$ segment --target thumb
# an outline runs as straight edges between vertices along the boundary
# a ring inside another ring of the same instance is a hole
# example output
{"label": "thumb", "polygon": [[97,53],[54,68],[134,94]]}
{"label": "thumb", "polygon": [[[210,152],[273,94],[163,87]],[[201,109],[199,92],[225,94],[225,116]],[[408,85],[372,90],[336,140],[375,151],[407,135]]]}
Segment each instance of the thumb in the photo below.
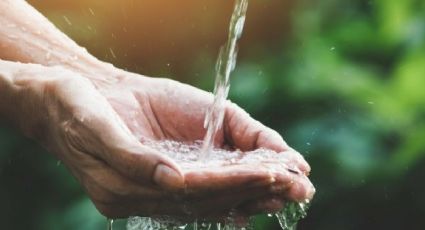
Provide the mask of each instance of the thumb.
{"label": "thumb", "polygon": [[114,169],[123,175],[137,182],[144,183],[151,183],[167,189],[179,189],[184,187],[184,179],[180,169],[171,159],[157,151],[142,145],[131,132],[106,99],[87,81],[80,78],[74,78],[62,85],[56,92],[60,92],[58,96],[62,110],[68,111],[66,117],[61,126],[65,139],[72,148],[91,155],[104,161]]}
{"label": "thumb", "polygon": [[134,147],[122,147],[116,148],[116,146],[109,146],[104,154],[105,158],[109,165],[124,175],[136,181],[143,183],[152,183],[168,190],[178,190],[184,188],[184,177],[181,170],[173,160],[157,151],[148,147],[138,144]]}

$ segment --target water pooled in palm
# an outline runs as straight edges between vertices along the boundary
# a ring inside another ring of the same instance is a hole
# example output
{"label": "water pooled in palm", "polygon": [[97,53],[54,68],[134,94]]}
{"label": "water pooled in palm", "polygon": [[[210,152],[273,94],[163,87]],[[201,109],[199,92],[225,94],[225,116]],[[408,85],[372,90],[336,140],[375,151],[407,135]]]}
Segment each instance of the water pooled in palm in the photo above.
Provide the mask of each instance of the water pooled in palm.
{"label": "water pooled in palm", "polygon": [[[234,9],[230,24],[228,39],[220,50],[216,65],[216,71],[214,91],[214,101],[208,109],[205,117],[204,126],[207,130],[204,140],[189,144],[186,144],[174,141],[145,141],[144,144],[159,151],[175,160],[184,171],[199,170],[203,168],[220,167],[224,165],[243,164],[247,164],[255,162],[279,162],[279,164],[262,164],[262,167],[266,167],[269,171],[287,171],[290,167],[289,161],[284,154],[277,154],[273,151],[265,149],[258,149],[250,152],[232,151],[214,148],[213,143],[214,137],[222,125],[225,111],[225,105],[230,87],[230,76],[236,65],[237,51],[237,43],[242,34],[248,5],[248,0],[236,0]],[[204,230],[251,230],[255,228],[247,222],[247,226],[237,226],[229,216],[227,223],[212,223],[207,221],[199,220],[192,223],[184,223],[173,217],[162,216],[158,217],[130,217],[127,222],[127,230],[181,230],[185,229]],[[283,230],[294,230],[297,222],[306,215],[306,210],[308,206],[308,202],[301,203],[289,202],[283,210],[275,214]]]}

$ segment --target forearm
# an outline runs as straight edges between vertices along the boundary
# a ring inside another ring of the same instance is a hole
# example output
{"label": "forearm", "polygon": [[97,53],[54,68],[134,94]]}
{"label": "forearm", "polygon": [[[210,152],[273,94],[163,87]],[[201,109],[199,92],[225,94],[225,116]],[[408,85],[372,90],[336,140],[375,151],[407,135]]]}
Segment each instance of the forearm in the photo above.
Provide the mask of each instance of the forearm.
{"label": "forearm", "polygon": [[0,59],[30,63],[35,63],[47,66],[52,66],[59,65],[94,78],[97,76],[101,82],[103,79],[102,74],[90,74],[101,71],[110,72],[113,66],[100,61],[94,57],[59,30],[46,18],[30,5],[24,1],[18,0],[0,0],[0,34]]}

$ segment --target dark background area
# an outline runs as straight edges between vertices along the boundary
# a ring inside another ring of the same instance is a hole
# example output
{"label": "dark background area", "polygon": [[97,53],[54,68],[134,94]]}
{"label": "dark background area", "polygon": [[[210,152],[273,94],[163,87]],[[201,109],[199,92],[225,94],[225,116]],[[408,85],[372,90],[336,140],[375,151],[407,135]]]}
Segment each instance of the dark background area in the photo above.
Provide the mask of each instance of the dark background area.
{"label": "dark background area", "polygon": [[[299,229],[347,230],[356,229],[423,229],[425,225],[425,166],[425,0],[345,0],[299,1],[277,0],[251,0],[244,33],[240,45],[238,65],[231,81],[230,98],[248,111],[252,116],[281,133],[288,143],[303,154],[313,167],[311,178],[318,190],[307,217],[299,225]],[[214,64],[219,48],[225,41],[233,0],[131,0],[121,1],[103,0],[28,0],[63,31],[100,59],[110,62],[119,67],[150,76],[172,78],[211,91],[214,79]],[[62,164],[31,141],[4,125],[0,129],[0,229],[105,229],[105,220],[96,210],[77,183]],[[261,216],[256,219],[257,229],[279,229],[275,219]]]}

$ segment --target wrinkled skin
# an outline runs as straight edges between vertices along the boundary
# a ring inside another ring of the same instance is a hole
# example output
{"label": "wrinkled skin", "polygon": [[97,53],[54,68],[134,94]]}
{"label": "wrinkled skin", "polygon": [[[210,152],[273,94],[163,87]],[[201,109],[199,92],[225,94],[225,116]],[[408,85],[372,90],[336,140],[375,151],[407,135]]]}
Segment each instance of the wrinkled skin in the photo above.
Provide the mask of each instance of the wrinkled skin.
{"label": "wrinkled skin", "polygon": [[[0,31],[0,59],[12,61],[0,61],[0,116],[8,119],[27,135],[38,141],[61,160],[79,181],[100,212],[109,217],[126,217],[130,215],[175,215],[190,218],[204,217],[209,218],[220,218],[231,210],[243,216],[260,212],[271,212],[281,208],[285,200],[303,200],[312,196],[315,191],[306,176],[309,172],[309,166],[300,155],[288,147],[277,133],[257,122],[241,109],[229,102],[226,106],[224,123],[215,140],[216,147],[224,146],[247,151],[262,147],[271,149],[289,158],[291,167],[299,167],[298,173],[291,173],[278,162],[254,162],[249,165],[234,165],[188,171],[179,167],[173,160],[142,144],[142,139],[189,141],[202,139],[205,133],[203,122],[205,111],[212,101],[212,95],[193,87],[170,80],[149,78],[126,72],[98,60],[60,31],[42,15],[25,1],[1,0],[0,7]],[[269,171],[266,166],[273,165],[279,170]],[[18,62],[41,64],[23,64]]]}
{"label": "wrinkled skin", "polygon": [[[80,182],[100,212],[108,217],[115,218],[133,215],[173,215],[188,218],[220,218],[232,210],[243,216],[255,213],[275,211],[281,209],[285,200],[298,200],[311,199],[315,190],[307,178],[310,168],[301,155],[289,148],[277,133],[251,118],[246,112],[230,102],[226,105],[226,111],[223,126],[215,140],[216,147],[228,146],[246,151],[262,147],[287,155],[293,165],[299,168],[300,173],[290,173],[284,168],[278,171],[271,172],[263,166],[267,162],[256,162],[249,165],[237,165],[188,171],[182,170],[173,160],[142,144],[141,139],[161,140],[166,139],[187,142],[202,139],[205,133],[203,122],[206,109],[213,99],[211,94],[198,89],[172,80],[149,78],[118,70],[112,71],[110,80],[100,82],[89,80],[88,74],[82,74],[59,67],[46,67],[38,65],[19,64],[20,71],[16,72],[11,83],[19,89],[13,92],[13,97],[18,104],[17,108],[25,108],[26,115],[22,115],[19,124],[26,133],[39,141],[51,152],[63,161]],[[32,114],[32,119],[22,122],[28,114]]]}

